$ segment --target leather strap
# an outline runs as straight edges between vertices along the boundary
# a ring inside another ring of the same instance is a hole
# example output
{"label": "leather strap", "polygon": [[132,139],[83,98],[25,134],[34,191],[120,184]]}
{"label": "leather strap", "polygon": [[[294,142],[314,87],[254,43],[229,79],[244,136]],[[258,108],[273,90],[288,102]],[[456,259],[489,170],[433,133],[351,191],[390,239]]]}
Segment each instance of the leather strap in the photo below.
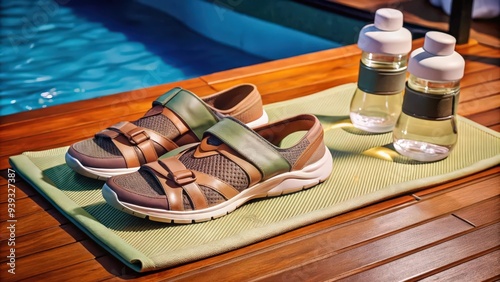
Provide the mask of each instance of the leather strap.
{"label": "leather strap", "polygon": [[258,168],[262,175],[264,180],[269,178],[277,174],[290,171],[291,166],[286,159],[282,157],[276,149],[268,142],[260,136],[237,121],[230,117],[229,117],[222,120],[207,130],[206,134],[211,134],[215,136],[242,156]]}
{"label": "leather strap", "polygon": [[162,105],[170,110],[180,117],[195,134],[198,138],[198,140],[201,140],[204,132],[213,125],[218,122],[218,118],[206,104],[194,94],[188,91],[178,87],[176,87],[161,96],[153,102],[153,106]]}
{"label": "leather strap", "polygon": [[194,171],[195,174],[197,179],[197,183],[204,186],[208,187],[216,191],[220,194],[226,199],[230,199],[239,194],[239,191],[233,187],[226,183],[213,176],[200,172],[196,171]]}
{"label": "leather strap", "polygon": [[158,162],[153,162],[142,166],[141,169],[147,169],[153,172],[152,174],[155,176],[158,182],[162,187],[167,198],[168,204],[168,209],[176,211],[180,211],[184,210],[183,197],[183,190],[180,186],[174,187],[168,183],[169,172]]}
{"label": "leather strap", "polygon": [[174,125],[178,130],[179,131],[179,135],[183,135],[184,134],[190,130],[180,119],[178,116],[169,109],[167,108],[163,108],[162,114],[166,116]]}
{"label": "leather strap", "polygon": [[135,167],[140,166],[141,162],[137,151],[133,148],[138,148],[145,163],[152,162],[158,159],[158,156],[153,141],[162,146],[165,150],[169,151],[177,148],[179,146],[171,140],[162,136],[151,130],[137,126],[132,123],[124,121],[116,124],[96,134],[96,136],[112,138],[112,141],[121,153],[125,160],[127,167]]}
{"label": "leather strap", "polygon": [[132,167],[136,167],[140,166],[140,162],[137,156],[137,153],[133,148],[125,144],[129,144],[128,143],[123,143],[118,140],[121,138],[114,138],[112,139],[111,139],[113,143],[118,149],[122,155],[125,161],[128,168]]}
{"label": "leather strap", "polygon": [[164,190],[168,203],[168,208],[173,211],[184,211],[183,191],[185,192],[193,206],[193,209],[197,210],[209,207],[208,201],[200,186],[204,186],[215,191],[220,194],[227,200],[237,195],[239,191],[233,187],[217,178],[201,172],[189,170],[176,158],[173,157],[144,165],[140,168],[148,171],[153,175]]}

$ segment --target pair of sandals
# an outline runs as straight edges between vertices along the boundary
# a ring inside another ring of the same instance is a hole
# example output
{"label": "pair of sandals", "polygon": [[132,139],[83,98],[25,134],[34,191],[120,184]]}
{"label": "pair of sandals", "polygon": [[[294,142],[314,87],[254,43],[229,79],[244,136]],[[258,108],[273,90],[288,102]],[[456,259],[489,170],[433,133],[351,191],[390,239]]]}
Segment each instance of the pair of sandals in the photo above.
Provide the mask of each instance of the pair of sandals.
{"label": "pair of sandals", "polygon": [[[66,162],[73,170],[85,176],[106,181],[102,189],[103,197],[111,206],[136,216],[156,221],[175,223],[201,222],[224,216],[252,199],[285,194],[312,187],[328,178],[332,170],[332,157],[323,140],[323,129],[318,119],[312,115],[300,115],[268,124],[268,117],[262,106],[261,96],[253,84],[242,84],[201,99],[189,91],[179,88],[172,89],[154,101],[150,110],[141,118],[133,122],[120,122],[98,133],[94,137],[72,144],[66,155]],[[287,141],[295,138],[292,145],[286,145]],[[296,137],[299,131],[303,136]]]}

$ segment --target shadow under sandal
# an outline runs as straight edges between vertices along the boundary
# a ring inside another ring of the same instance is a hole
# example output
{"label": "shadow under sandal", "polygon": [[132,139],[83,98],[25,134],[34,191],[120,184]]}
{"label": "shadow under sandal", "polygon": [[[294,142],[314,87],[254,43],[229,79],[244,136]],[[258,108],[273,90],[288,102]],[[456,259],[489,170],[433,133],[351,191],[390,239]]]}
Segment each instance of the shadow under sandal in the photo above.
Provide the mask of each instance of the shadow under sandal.
{"label": "shadow under sandal", "polygon": [[98,133],[92,138],[75,143],[69,149],[66,155],[66,162],[73,170],[85,176],[97,179],[106,179],[113,176],[137,171],[141,165],[155,161],[162,155],[179,147],[187,144],[199,142],[206,130],[215,124],[224,116],[232,116],[252,127],[267,123],[267,116],[262,107],[261,97],[255,86],[251,84],[242,84],[218,93],[200,99],[194,94],[181,88],[175,88],[169,91],[154,101],[151,109],[139,120],[132,122],[120,122]]}
{"label": "shadow under sandal", "polygon": [[[332,157],[323,140],[323,129],[318,119],[312,115],[301,115],[259,127],[254,131],[233,118],[225,118],[205,132],[200,143],[175,156],[159,160],[142,166],[139,171],[110,178],[104,186],[102,192],[106,201],[114,207],[136,216],[152,220],[173,223],[189,223],[206,221],[226,215],[252,199],[285,194],[312,187],[328,178],[332,170]],[[280,145],[285,138],[288,142],[291,138],[297,140],[290,146]]]}

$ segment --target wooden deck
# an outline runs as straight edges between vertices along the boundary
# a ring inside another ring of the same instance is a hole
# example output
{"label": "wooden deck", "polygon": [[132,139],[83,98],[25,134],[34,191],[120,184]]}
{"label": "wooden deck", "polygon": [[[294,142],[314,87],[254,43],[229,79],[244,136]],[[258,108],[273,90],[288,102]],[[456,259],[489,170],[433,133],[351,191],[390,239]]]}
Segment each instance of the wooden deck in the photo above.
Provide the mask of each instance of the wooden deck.
{"label": "wooden deck", "polygon": [[[150,105],[151,100],[174,86],[182,86],[200,95],[206,95],[241,82],[249,82],[258,85],[265,103],[269,103],[306,95],[334,86],[356,81],[360,51],[354,45],[208,75],[189,80],[106,97],[2,117],[0,128],[0,213],[1,217],[0,260],[0,281],[8,281],[28,279],[34,281],[117,281],[135,279],[142,281],[239,281],[254,280],[277,281],[321,281],[331,279],[342,279],[358,281],[397,281],[401,280],[478,281],[500,279],[500,166],[444,184],[430,187],[418,193],[405,195],[343,214],[237,250],[162,271],[143,274],[136,273],[126,267],[72,224],[31,187],[19,177],[15,177],[16,193],[15,213],[17,221],[15,233],[16,275],[7,273],[8,237],[7,209],[8,157],[29,150],[41,150],[66,145],[91,136],[97,131],[118,121],[138,118]],[[497,131],[500,131],[500,50],[483,45],[474,40],[456,48],[467,60],[458,113]],[[423,40],[416,40],[413,47],[421,47]]]}

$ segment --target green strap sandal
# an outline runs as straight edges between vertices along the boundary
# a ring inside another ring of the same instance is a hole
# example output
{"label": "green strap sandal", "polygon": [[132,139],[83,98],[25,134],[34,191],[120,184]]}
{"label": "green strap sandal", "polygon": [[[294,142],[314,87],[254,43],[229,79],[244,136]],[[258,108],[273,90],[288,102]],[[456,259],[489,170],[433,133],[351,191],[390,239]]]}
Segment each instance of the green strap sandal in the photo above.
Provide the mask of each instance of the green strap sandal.
{"label": "green strap sandal", "polygon": [[78,173],[88,177],[104,180],[112,176],[137,171],[141,165],[155,161],[164,154],[186,144],[199,142],[207,129],[214,125],[223,117],[232,116],[253,127],[267,123],[267,116],[262,107],[261,97],[255,86],[250,84],[243,84],[201,99],[189,91],[179,88],[174,88],[158,98],[153,102],[152,107],[142,118],[133,122],[120,122],[98,133],[92,138],[75,143],[69,149],[66,155],[66,163]]}
{"label": "green strap sandal", "polygon": [[[259,127],[253,130],[233,118],[226,118],[206,130],[200,143],[185,150],[176,155],[145,164],[136,172],[110,178],[103,187],[103,196],[110,205],[133,215],[151,220],[172,223],[188,223],[205,221],[224,216],[252,199],[285,194],[312,187],[328,178],[332,171],[332,157],[323,140],[323,130],[318,119],[312,115],[301,115]],[[289,144],[291,138],[296,140]]]}

